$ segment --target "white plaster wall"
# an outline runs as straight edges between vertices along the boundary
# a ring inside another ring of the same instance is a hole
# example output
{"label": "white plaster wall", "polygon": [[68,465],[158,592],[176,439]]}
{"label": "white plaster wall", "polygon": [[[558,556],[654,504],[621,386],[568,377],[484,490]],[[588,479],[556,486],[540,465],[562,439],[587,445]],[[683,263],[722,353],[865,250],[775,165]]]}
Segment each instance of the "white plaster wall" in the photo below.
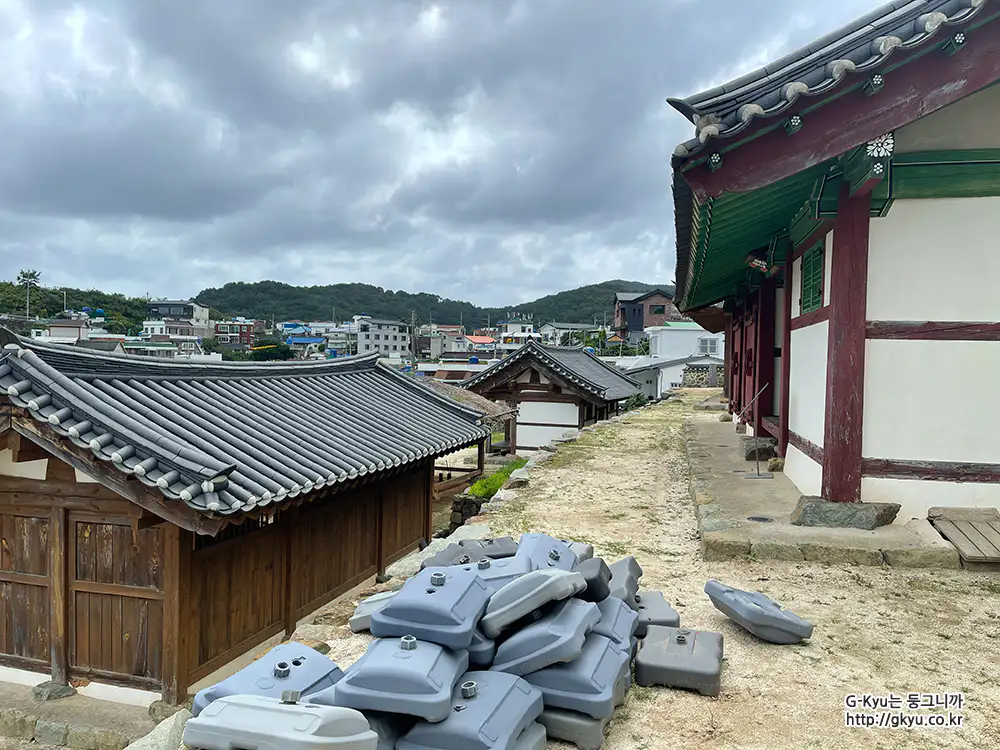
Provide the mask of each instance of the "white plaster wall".
{"label": "white plaster wall", "polygon": [[861,490],[863,502],[880,502],[897,503],[902,506],[895,520],[896,524],[904,524],[915,518],[926,519],[929,507],[989,507],[1000,508],[1000,484],[968,483],[863,477]]}
{"label": "white plaster wall", "polygon": [[866,344],[863,443],[863,455],[870,458],[985,463],[1000,463],[1000,439],[996,435],[996,421],[1000,414],[1000,388],[996,387],[1000,374],[1000,342],[872,340]]}
{"label": "white plaster wall", "polygon": [[991,86],[895,131],[895,152],[900,153],[930,150],[977,149],[1000,148],[1000,130],[996,126],[996,114],[1000,109],[1000,86]]}
{"label": "white plaster wall", "polygon": [[828,320],[792,331],[791,338],[791,363],[789,397],[789,429],[822,448],[824,438],[827,358],[827,347],[829,327]]}
{"label": "white plaster wall", "polygon": [[565,433],[573,431],[571,428],[563,427],[547,427],[525,426],[519,425],[517,429],[517,448],[537,448],[548,444],[553,440],[563,436]]}
{"label": "white plaster wall", "polygon": [[871,221],[867,297],[867,320],[1000,322],[1000,303],[997,298],[999,276],[997,256],[1000,231],[1000,197],[981,198],[896,200],[887,217]]}
{"label": "white plaster wall", "polygon": [[814,496],[820,496],[822,488],[822,465],[813,460],[794,446],[789,443],[783,471],[803,495]]}
{"label": "white plaster wall", "polygon": [[[661,368],[660,369],[662,381],[664,384],[664,390],[674,387],[679,387],[682,383],[683,374],[686,364],[677,365]],[[673,386],[676,382],[677,386]]]}
{"label": "white plaster wall", "polygon": [[[577,404],[557,402],[546,402],[524,401],[519,404],[518,424],[523,422],[549,424],[577,425],[579,421],[579,408]],[[518,433],[519,441],[521,432],[519,427]]]}
{"label": "white plaster wall", "polygon": [[834,232],[830,231],[825,237],[824,256],[823,298],[823,305],[826,306],[830,304],[832,284],[832,262],[834,251]]}
{"label": "white plaster wall", "polygon": [[48,460],[46,459],[16,463],[13,460],[13,452],[9,449],[0,450],[0,476],[7,476],[38,480],[44,480],[46,476]]}

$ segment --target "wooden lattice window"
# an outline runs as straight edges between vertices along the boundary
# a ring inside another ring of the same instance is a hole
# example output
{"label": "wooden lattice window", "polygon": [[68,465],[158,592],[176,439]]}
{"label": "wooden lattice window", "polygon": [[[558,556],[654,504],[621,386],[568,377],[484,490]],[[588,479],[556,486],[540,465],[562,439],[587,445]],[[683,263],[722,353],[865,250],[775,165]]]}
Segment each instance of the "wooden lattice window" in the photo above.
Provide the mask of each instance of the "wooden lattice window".
{"label": "wooden lattice window", "polygon": [[800,313],[805,314],[816,310],[823,306],[823,297],[824,254],[822,245],[818,245],[802,255],[801,278]]}

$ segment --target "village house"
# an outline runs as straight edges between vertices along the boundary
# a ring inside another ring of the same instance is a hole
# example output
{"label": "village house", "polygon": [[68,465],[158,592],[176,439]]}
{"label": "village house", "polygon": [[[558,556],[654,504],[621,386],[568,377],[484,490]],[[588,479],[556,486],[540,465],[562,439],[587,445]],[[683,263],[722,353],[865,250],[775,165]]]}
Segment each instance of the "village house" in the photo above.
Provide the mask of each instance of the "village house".
{"label": "village house", "polygon": [[673,160],[677,252],[677,308],[695,318],[721,301],[727,314],[726,349],[732,412],[743,412],[751,434],[775,436],[788,476],[804,494],[841,502],[890,502],[902,505],[896,523],[926,517],[930,506],[1000,507],[1000,451],[992,431],[1000,406],[1000,391],[991,384],[1000,369],[1000,307],[996,300],[1000,211],[1000,86],[1000,23],[994,3],[977,0],[928,0],[885,5],[833,34],[735,82],[670,103],[695,125],[695,137],[677,147]]}
{"label": "village house", "polygon": [[431,539],[435,458],[479,444],[481,461],[491,429],[480,412],[430,390],[415,379],[377,363],[377,354],[321,362],[188,364],[35,343],[0,328],[0,595],[0,661],[6,667],[43,673],[60,686],[76,678],[161,692],[166,702],[177,703],[240,656],[282,633],[290,636],[299,621]]}
{"label": "village house", "polygon": [[643,338],[645,329],[664,324],[665,322],[683,319],[673,302],[674,291],[672,287],[666,287],[644,292],[621,292],[616,294],[615,301],[613,330],[630,346],[634,346]]}
{"label": "village house", "polygon": [[538,449],[567,432],[595,423],[619,412],[621,402],[638,393],[638,384],[611,365],[604,362],[585,349],[546,346],[532,340],[517,351],[462,383],[463,387],[517,411],[517,420],[509,423],[505,439],[514,452]]}
{"label": "village house", "polygon": [[[567,345],[584,344],[587,336],[595,334],[600,330],[599,326],[583,323],[566,323],[552,321],[540,327],[539,332],[544,343],[556,345]],[[575,339],[571,344],[570,339]]]}

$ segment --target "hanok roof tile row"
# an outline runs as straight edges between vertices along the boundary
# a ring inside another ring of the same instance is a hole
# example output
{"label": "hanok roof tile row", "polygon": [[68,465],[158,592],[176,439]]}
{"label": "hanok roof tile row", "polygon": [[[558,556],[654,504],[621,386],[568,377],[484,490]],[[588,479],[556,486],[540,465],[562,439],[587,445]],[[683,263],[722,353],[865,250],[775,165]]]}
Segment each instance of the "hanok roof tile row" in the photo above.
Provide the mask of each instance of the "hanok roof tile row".
{"label": "hanok roof tile row", "polygon": [[527,358],[533,357],[571,383],[607,401],[618,401],[626,399],[638,391],[638,384],[612,366],[602,361],[581,347],[561,347],[545,346],[532,340],[506,358],[462,383],[462,387],[467,388],[485,380]]}
{"label": "hanok roof tile row", "polygon": [[[178,500],[203,513],[225,516],[284,501],[321,488],[376,473],[473,444],[488,434],[481,412],[466,407],[377,362],[377,354],[316,363],[248,363],[192,364],[162,363],[128,355],[116,356],[16,339],[6,345],[0,358],[0,392],[40,423],[172,500]],[[14,337],[2,330],[6,342]]]}
{"label": "hanok roof tile row", "polygon": [[791,109],[801,97],[830,96],[837,89],[879,68],[898,50],[905,53],[942,37],[953,26],[967,23],[985,7],[989,0],[894,0],[766,66],[715,88],[684,98],[672,98],[667,101],[696,125],[696,137],[679,145],[674,153],[677,158],[688,158],[703,150],[710,139],[733,137],[748,128],[755,119],[776,117]]}

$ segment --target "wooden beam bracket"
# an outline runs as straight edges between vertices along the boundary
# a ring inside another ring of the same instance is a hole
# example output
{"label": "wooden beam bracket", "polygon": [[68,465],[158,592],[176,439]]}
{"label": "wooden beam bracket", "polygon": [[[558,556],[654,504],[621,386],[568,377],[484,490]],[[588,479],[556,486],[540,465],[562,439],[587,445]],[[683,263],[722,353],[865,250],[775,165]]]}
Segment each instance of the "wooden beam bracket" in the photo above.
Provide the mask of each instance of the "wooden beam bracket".
{"label": "wooden beam bracket", "polygon": [[784,124],[784,130],[789,135],[793,135],[801,130],[804,125],[802,115],[796,114],[787,119]]}
{"label": "wooden beam bracket", "polygon": [[862,88],[866,96],[870,97],[873,96],[882,90],[885,84],[885,80],[882,74],[878,73],[875,73],[865,82]]}
{"label": "wooden beam bracket", "polygon": [[964,48],[967,42],[967,32],[959,32],[954,35],[944,44],[943,49],[947,56],[952,57],[959,51]]}

